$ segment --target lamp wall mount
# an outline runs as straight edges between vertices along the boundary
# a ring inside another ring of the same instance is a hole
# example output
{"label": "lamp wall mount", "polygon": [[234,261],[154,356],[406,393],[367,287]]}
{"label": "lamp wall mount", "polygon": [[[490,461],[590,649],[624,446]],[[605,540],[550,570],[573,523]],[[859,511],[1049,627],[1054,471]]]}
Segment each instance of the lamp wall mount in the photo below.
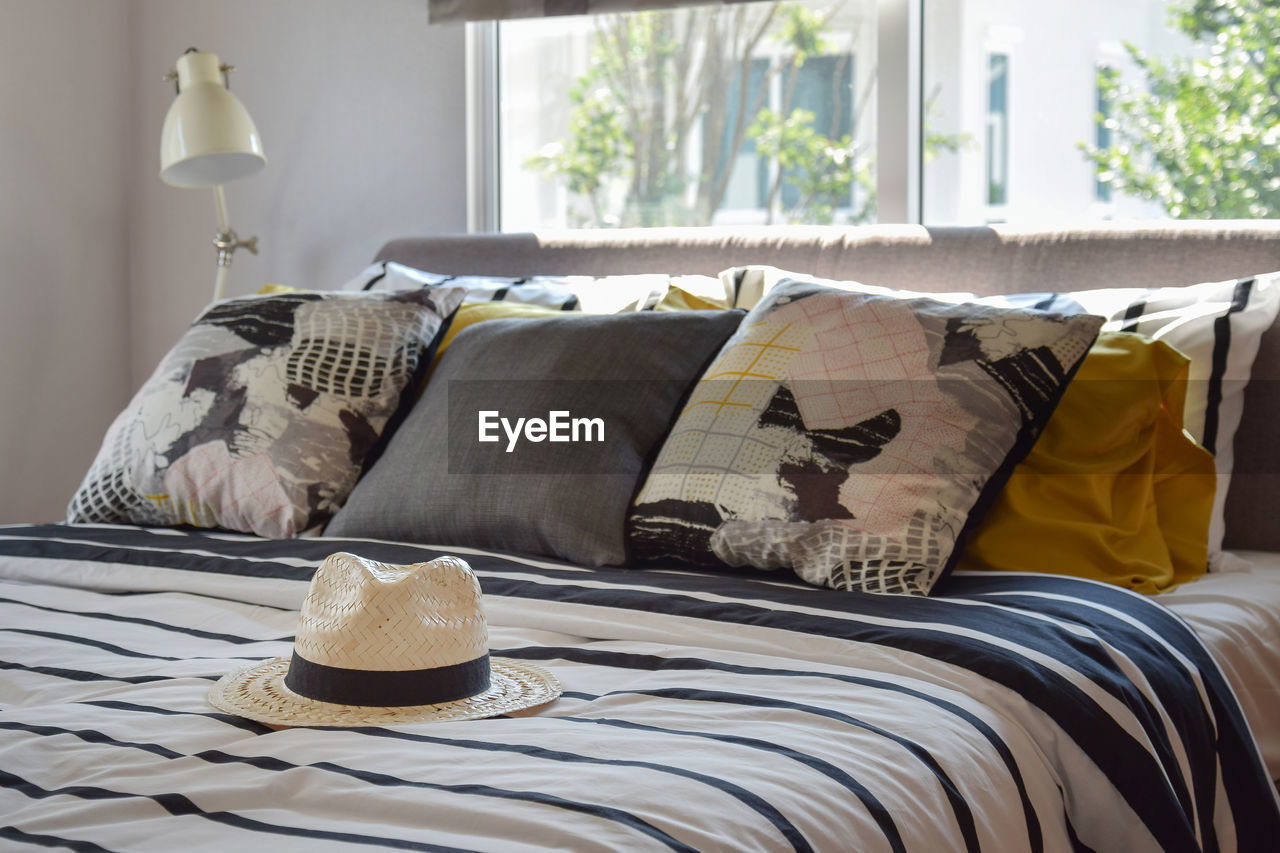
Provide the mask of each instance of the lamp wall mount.
{"label": "lamp wall mount", "polygon": [[254,255],[258,254],[257,243],[258,239],[256,235],[241,241],[229,222],[225,196],[222,185],[214,185],[213,190],[217,212],[219,231],[214,235],[213,244],[217,252],[217,265],[213,298],[216,302],[224,296],[225,283],[234,252],[240,248],[244,248]]}
{"label": "lamp wall mount", "polygon": [[161,135],[161,179],[172,186],[212,188],[218,216],[218,229],[213,242],[218,255],[214,294],[215,300],[221,298],[233,253],[241,247],[257,255],[257,237],[241,240],[230,226],[223,184],[248,176],[264,168],[266,158],[255,126],[246,109],[229,90],[229,73],[235,66],[220,62],[216,54],[190,47],[177,61],[174,69],[163,78],[175,84],[175,96],[166,116]]}
{"label": "lamp wall mount", "polygon": [[215,234],[213,244],[218,252],[218,266],[230,266],[232,255],[236,249],[245,248],[252,254],[258,255],[257,236],[250,237],[246,240],[240,240],[234,229]]}

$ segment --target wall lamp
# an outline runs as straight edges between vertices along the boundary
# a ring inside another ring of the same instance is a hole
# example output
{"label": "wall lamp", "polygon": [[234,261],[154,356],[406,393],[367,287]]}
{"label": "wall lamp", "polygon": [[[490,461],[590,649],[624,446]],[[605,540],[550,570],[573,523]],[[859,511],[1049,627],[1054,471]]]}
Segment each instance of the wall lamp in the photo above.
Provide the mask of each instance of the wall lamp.
{"label": "wall lamp", "polygon": [[221,64],[216,54],[190,47],[177,61],[176,66],[164,79],[175,82],[176,95],[164,120],[160,151],[160,177],[166,184],[186,188],[213,188],[219,229],[213,240],[218,255],[213,299],[222,297],[233,252],[242,247],[257,255],[257,237],[241,240],[230,226],[223,184],[258,172],[267,164],[261,140],[248,111],[228,89],[227,76],[234,66]]}

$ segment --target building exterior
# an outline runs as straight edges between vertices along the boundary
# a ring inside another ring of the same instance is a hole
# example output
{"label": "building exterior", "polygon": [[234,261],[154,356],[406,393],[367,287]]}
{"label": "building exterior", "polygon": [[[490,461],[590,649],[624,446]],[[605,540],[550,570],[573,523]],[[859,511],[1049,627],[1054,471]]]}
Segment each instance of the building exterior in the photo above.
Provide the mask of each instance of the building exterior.
{"label": "building exterior", "polygon": [[[1110,132],[1098,116],[1108,110],[1097,86],[1099,72],[1134,78],[1126,43],[1162,57],[1192,52],[1192,42],[1169,27],[1166,0],[1087,0],[1072,4],[1033,3],[1017,0],[925,0],[921,17],[923,126],[927,137],[920,178],[922,220],[927,224],[1060,221],[1164,216],[1161,207],[1114,192],[1085,158],[1081,146],[1108,144]],[[696,207],[696,175],[730,169],[725,192],[713,213],[673,214],[645,224],[741,224],[795,220],[838,223],[875,221],[875,188],[878,42],[877,3],[872,0],[803,3],[822,22],[822,48],[794,70],[785,65],[792,45],[776,35],[789,2],[776,9],[772,35],[760,39],[742,61],[749,102],[775,110],[804,108],[813,114],[813,126],[834,143],[849,137],[845,156],[855,161],[855,177],[832,210],[796,210],[800,190],[785,177],[775,189],[779,158],[767,156],[749,131],[735,149],[729,131],[720,131],[720,145],[706,144],[707,122],[696,123],[669,156],[679,161],[686,207]],[[505,23],[500,28],[501,224],[507,229],[643,223],[625,220],[626,179],[615,176],[591,206],[560,176],[530,169],[530,156],[564,150],[574,118],[569,92],[585,80],[597,87],[607,84],[588,77],[606,30],[601,18],[579,17]],[[689,68],[710,61],[706,42],[686,44],[687,32],[696,40],[707,16],[731,14],[711,6],[700,10],[659,13],[675,20],[672,30],[694,58]],[[737,79],[709,95],[737,107],[740,84]],[[772,4],[761,3],[750,13],[762,17]]]}

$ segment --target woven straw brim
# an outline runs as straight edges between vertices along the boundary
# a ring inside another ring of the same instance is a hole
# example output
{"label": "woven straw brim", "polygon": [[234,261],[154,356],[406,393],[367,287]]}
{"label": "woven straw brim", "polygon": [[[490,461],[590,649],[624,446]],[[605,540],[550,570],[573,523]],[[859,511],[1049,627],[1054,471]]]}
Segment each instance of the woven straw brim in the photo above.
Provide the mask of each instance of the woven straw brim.
{"label": "woven straw brim", "polygon": [[223,676],[210,691],[208,699],[215,708],[269,725],[291,727],[318,726],[348,727],[389,725],[420,722],[477,719],[516,712],[550,702],[561,694],[561,685],[555,677],[540,667],[505,658],[491,658],[491,687],[483,693],[457,701],[428,705],[383,707],[333,704],[302,697],[283,684],[289,664],[288,658],[275,658],[262,663],[247,666]]}

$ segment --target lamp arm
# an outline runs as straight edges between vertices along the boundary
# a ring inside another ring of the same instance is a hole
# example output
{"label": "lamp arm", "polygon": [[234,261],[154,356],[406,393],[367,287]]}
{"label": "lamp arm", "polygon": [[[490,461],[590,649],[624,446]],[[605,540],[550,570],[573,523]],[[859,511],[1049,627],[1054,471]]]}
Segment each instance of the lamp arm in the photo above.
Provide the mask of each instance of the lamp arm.
{"label": "lamp arm", "polygon": [[219,229],[220,232],[226,232],[231,230],[230,227],[225,194],[222,184],[216,184],[212,187],[213,191]]}
{"label": "lamp arm", "polygon": [[216,267],[213,297],[213,301],[217,301],[222,298],[226,283],[228,266],[220,264]]}
{"label": "lamp arm", "polygon": [[219,230],[212,240],[218,254],[213,300],[216,301],[222,298],[228,271],[234,251],[239,248],[245,248],[254,255],[258,253],[256,236],[241,241],[230,226],[225,196],[222,185],[213,185]]}

